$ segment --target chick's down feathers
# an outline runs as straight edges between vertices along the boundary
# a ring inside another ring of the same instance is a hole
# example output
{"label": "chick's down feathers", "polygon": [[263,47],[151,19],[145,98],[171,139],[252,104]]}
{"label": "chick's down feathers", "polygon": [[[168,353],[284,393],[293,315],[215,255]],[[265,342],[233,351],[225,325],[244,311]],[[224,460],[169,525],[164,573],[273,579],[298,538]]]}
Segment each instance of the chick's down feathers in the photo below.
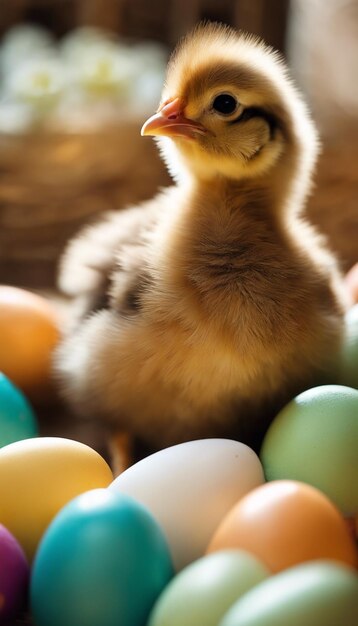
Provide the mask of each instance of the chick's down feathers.
{"label": "chick's down feathers", "polygon": [[79,303],[78,319],[57,351],[54,367],[68,401],[80,413],[106,420],[113,432],[126,432],[154,449],[195,438],[215,436],[233,437],[257,448],[272,417],[289,399],[305,388],[331,380],[341,339],[344,305],[336,262],[319,234],[302,217],[317,153],[318,143],[314,124],[280,57],[260,41],[218,25],[207,24],[198,28],[179,45],[170,62],[159,111],[143,128],[143,134],[156,135],[165,160],[175,180],[174,185],[143,205],[106,215],[99,224],[86,228],[69,246],[62,261],[59,285]]}

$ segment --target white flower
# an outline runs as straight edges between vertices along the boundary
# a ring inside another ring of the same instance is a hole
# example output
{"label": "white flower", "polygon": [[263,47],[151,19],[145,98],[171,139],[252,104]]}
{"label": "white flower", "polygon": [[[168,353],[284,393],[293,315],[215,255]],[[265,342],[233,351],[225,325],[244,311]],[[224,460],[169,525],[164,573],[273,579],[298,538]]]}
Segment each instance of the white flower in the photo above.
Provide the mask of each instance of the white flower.
{"label": "white flower", "polygon": [[16,100],[27,103],[40,110],[45,110],[54,106],[60,98],[64,89],[66,80],[62,66],[54,59],[44,59],[36,58],[23,63],[17,67],[7,82],[7,94]]}
{"label": "white flower", "polygon": [[107,33],[99,29],[91,27],[83,27],[72,31],[62,39],[60,46],[60,53],[65,62],[71,65],[75,65],[83,60],[91,49],[103,46],[107,46],[114,45]]}
{"label": "white flower", "polygon": [[81,68],[81,81],[86,90],[93,93],[104,94],[114,94],[126,89],[130,75],[130,67],[128,61],[119,54],[101,49],[96,51],[89,55]]}
{"label": "white flower", "polygon": [[132,71],[131,63],[128,55],[124,54],[122,49],[107,43],[102,45],[91,46],[87,51],[77,58],[77,63],[72,66],[70,73],[73,84],[82,88],[87,94],[100,97],[107,96],[117,96],[125,94],[127,90]]}

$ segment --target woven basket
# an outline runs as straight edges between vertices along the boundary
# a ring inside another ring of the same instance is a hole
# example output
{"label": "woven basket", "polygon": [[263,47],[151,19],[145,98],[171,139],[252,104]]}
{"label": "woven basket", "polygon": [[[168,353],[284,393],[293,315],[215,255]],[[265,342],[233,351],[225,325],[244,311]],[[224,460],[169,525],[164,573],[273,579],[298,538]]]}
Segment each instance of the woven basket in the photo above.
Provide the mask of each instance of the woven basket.
{"label": "woven basket", "polygon": [[0,137],[0,282],[28,285],[35,287],[49,287],[54,286],[57,262],[66,242],[83,224],[100,216],[104,211],[122,208],[133,202],[141,201],[153,195],[158,187],[168,182],[168,177],[151,140],[141,138],[139,133],[140,123],[129,122],[124,125],[107,128],[98,132],[76,134],[47,132]]}

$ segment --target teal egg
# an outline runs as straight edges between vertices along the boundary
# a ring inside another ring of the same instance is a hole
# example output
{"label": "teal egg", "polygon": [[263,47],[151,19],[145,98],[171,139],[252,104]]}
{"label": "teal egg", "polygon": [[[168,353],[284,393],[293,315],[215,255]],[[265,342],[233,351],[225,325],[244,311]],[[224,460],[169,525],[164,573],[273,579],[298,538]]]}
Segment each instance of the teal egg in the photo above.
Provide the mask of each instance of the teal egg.
{"label": "teal egg", "polygon": [[218,626],[356,626],[358,622],[358,577],[354,571],[332,562],[318,561],[304,564],[282,572],[266,580],[255,587],[236,602],[220,622]]}
{"label": "teal egg", "polygon": [[203,557],[186,567],[171,581],[159,598],[154,608],[147,626],[216,626],[232,604],[243,594],[269,576],[269,571],[256,557],[244,551],[238,550],[226,550]]}
{"label": "teal egg", "polygon": [[271,425],[264,440],[260,457],[267,480],[290,479],[301,481],[310,484],[324,492],[346,516],[354,516],[358,511],[358,390],[336,385],[327,385],[308,390],[300,394],[279,413]]}
{"label": "teal egg", "polygon": [[358,304],[357,304],[349,310],[345,318],[345,334],[341,354],[340,365],[340,369],[338,381],[340,384],[352,387],[358,390]]}
{"label": "teal egg", "polygon": [[36,437],[38,434],[37,422],[33,411],[28,401],[22,393],[4,374],[0,372],[0,448],[11,443],[25,439]]}
{"label": "teal egg", "polygon": [[34,561],[30,593],[32,610],[36,626],[145,626],[153,604],[173,575],[173,568],[168,548],[160,527],[147,509],[131,498],[105,489],[98,489],[80,495],[63,508],[50,525],[43,537]]}

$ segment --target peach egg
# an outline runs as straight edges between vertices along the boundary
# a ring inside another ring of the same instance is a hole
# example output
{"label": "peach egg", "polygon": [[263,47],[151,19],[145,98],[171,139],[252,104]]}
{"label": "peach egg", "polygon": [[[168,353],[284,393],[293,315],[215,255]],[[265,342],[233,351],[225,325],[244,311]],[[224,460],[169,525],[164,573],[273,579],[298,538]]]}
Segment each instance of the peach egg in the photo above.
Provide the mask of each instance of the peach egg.
{"label": "peach egg", "polygon": [[217,529],[208,547],[208,553],[229,548],[236,548],[246,550],[256,556],[273,572],[278,572],[299,563],[318,559],[333,559],[352,566],[356,564],[356,549],[344,519],[336,508],[326,496],[315,488],[297,481],[282,480],[271,482],[256,488],[243,497],[226,516]]}
{"label": "peach egg", "polygon": [[48,301],[42,297],[28,291],[14,287],[6,286],[0,286],[0,334],[1,338],[0,351],[0,369],[11,381],[32,398],[39,395],[49,387],[51,354],[59,339],[58,321],[56,312]]}

